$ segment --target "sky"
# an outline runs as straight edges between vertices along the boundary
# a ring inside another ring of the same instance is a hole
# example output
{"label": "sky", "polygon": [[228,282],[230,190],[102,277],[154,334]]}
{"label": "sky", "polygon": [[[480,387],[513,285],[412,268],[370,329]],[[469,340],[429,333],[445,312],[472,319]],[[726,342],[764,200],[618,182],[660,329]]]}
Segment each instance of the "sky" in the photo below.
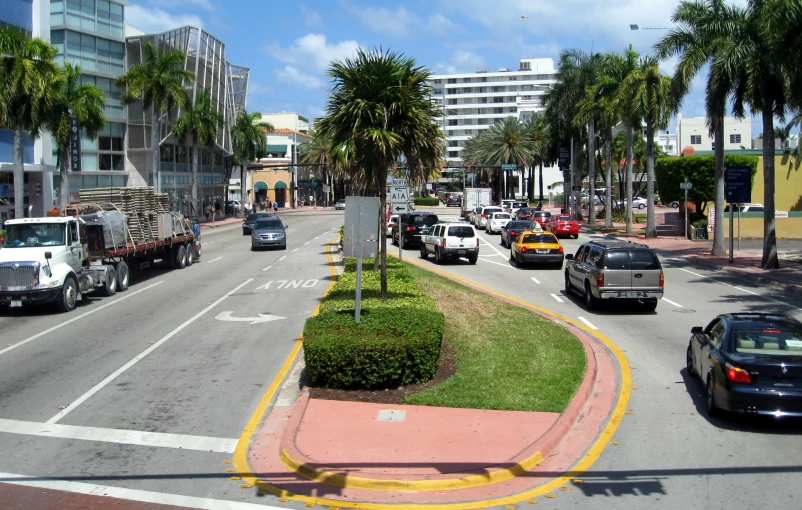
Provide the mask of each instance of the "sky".
{"label": "sky", "polygon": [[[354,0],[303,0],[297,3],[260,0],[131,0],[126,10],[126,23],[147,33],[159,32],[189,24],[201,27],[225,43],[229,62],[250,68],[247,110],[266,113],[294,112],[311,119],[323,115],[330,85],[326,72],[332,61],[348,59],[359,49],[382,48],[405,54],[437,74],[474,71],[483,67],[493,71],[503,67],[517,69],[521,58],[552,58],[556,65],[561,50],[574,48],[589,52],[624,51],[630,43],[641,55],[650,54],[653,45],[672,27],[671,16],[680,0],[610,0],[603,2],[587,0],[408,0],[401,2]],[[684,117],[704,116],[704,72],[698,76],[690,93],[685,99],[681,112]],[[661,63],[661,69],[668,74],[673,73],[676,58]],[[753,137],[761,131],[761,122],[756,117],[752,122]],[[641,29],[633,32],[629,24],[637,24]],[[746,0],[730,0],[737,4],[745,4]]]}

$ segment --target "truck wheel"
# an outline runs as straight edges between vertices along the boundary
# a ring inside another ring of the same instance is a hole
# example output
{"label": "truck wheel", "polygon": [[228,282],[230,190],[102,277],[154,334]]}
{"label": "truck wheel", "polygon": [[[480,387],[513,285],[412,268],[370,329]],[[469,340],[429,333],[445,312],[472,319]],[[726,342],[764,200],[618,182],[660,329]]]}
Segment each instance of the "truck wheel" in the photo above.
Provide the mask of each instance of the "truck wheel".
{"label": "truck wheel", "polygon": [[435,247],[435,263],[438,264],[438,265],[443,263],[443,258],[439,249],[440,248]]}
{"label": "truck wheel", "polygon": [[195,255],[194,244],[189,242],[186,246],[186,266],[188,267],[194,264]]}
{"label": "truck wheel", "polygon": [[478,255],[472,255],[468,257],[469,264],[474,265],[476,264],[478,259]]}
{"label": "truck wheel", "polygon": [[586,307],[589,311],[597,308],[598,304],[598,298],[594,297],[589,283],[585,281],[585,295],[584,293]]}
{"label": "truck wheel", "polygon": [[78,285],[74,276],[68,275],[65,280],[60,298],[57,303],[58,310],[63,313],[70,312],[76,308],[78,296]]}
{"label": "truck wheel", "polygon": [[428,260],[428,253],[425,246],[425,243],[422,242],[420,248],[420,258],[424,260]]}
{"label": "truck wheel", "polygon": [[173,250],[173,267],[176,269],[183,269],[186,264],[186,248],[182,245]]}
{"label": "truck wheel", "polygon": [[110,265],[106,266],[105,273],[105,281],[101,289],[101,295],[108,297],[115,295],[117,291],[117,274],[115,268]]}
{"label": "truck wheel", "polygon": [[116,265],[117,283],[117,290],[121,292],[125,291],[129,288],[130,278],[130,273],[128,265],[125,261],[121,261]]}

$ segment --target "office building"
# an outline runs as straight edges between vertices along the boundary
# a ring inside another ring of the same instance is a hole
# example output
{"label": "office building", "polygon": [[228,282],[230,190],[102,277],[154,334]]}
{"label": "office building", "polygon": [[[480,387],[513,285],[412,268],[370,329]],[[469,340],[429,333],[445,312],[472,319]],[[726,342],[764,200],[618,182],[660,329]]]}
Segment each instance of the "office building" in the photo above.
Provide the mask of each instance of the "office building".
{"label": "office building", "polygon": [[[677,147],[680,152],[687,147],[693,148],[695,152],[714,150],[714,140],[706,123],[706,117],[683,118],[682,114],[677,114]],[[724,150],[736,150],[751,147],[751,118],[740,119],[733,117],[724,117]]]}

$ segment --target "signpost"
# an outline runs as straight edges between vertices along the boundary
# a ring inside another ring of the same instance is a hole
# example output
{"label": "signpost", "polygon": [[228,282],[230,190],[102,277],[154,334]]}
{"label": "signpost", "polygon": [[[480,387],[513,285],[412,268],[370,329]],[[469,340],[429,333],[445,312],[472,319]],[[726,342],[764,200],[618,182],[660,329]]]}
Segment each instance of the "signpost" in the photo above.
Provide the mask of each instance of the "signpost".
{"label": "signpost", "polygon": [[516,170],[517,168],[517,164],[503,164],[502,163],[501,168],[503,171],[510,170]]}
{"label": "signpost", "polygon": [[733,262],[734,222],[734,205],[738,203],[739,217],[740,224],[740,204],[751,202],[751,193],[752,177],[751,168],[747,166],[727,166],[725,173],[725,191],[726,199],[729,204],[729,234],[730,239],[729,254],[729,262]]}
{"label": "signpost", "polygon": [[688,193],[691,188],[692,190],[692,181],[691,183],[686,176],[684,182],[680,183],[680,189],[683,189],[685,194],[684,198],[685,228],[685,238],[688,239],[688,210],[687,206],[688,198]]}
{"label": "signpost", "polygon": [[361,303],[362,258],[375,258],[378,254],[378,243],[376,221],[379,216],[379,197],[358,197],[352,196],[346,198],[344,243],[343,247],[344,257],[356,257],[357,262],[355,310],[355,322],[360,323]]}
{"label": "signpost", "polygon": [[[409,203],[409,188],[405,186],[407,180],[403,178],[404,186],[400,186],[396,184],[398,180],[394,179],[393,185],[390,189],[390,200],[392,213],[397,214],[403,214],[408,213]],[[399,260],[402,260],[402,255],[404,236],[399,227]]]}

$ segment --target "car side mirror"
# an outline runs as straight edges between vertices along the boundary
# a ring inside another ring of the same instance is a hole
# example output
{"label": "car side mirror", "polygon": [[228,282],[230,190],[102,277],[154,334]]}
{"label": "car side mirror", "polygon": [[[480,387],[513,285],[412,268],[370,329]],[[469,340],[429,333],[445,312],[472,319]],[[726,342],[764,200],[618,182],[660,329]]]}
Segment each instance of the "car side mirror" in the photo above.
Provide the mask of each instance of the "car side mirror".
{"label": "car side mirror", "polygon": [[572,260],[574,259],[574,255],[572,254],[566,254],[565,257],[566,260]]}
{"label": "car side mirror", "polygon": [[691,333],[694,334],[701,334],[703,333],[703,329],[704,328],[696,326],[698,327],[692,327],[691,329]]}
{"label": "car side mirror", "polygon": [[283,227],[285,229],[289,228],[289,225],[288,224],[284,224]]}
{"label": "car side mirror", "polygon": [[45,260],[46,259],[52,259],[52,252],[48,251],[44,253]]}

